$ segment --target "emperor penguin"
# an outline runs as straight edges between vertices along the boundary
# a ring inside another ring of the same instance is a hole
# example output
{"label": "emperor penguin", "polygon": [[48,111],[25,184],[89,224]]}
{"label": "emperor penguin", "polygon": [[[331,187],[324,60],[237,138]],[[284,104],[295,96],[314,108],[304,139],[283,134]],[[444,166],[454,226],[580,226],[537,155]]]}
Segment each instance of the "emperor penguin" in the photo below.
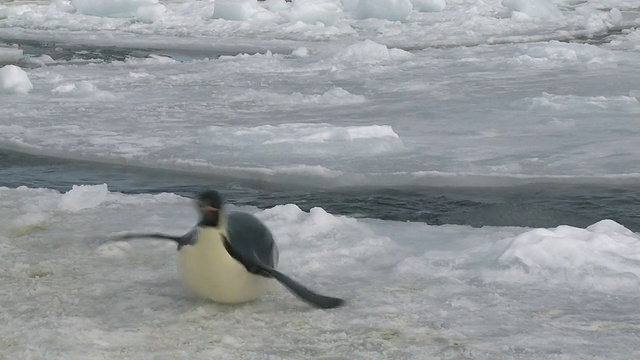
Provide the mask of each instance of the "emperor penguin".
{"label": "emperor penguin", "polygon": [[345,303],[343,299],[321,295],[307,288],[276,269],[278,261],[278,250],[271,232],[263,223],[252,214],[241,212],[225,212],[223,198],[217,191],[210,190],[201,193],[197,196],[196,205],[201,218],[194,229],[182,236],[175,236],[159,233],[138,234],[132,233],[112,238],[116,240],[124,240],[136,238],[158,238],[176,241],[178,249],[178,268],[180,276],[187,289],[195,295],[215,302],[232,304],[248,302],[256,299],[267,291],[273,278],[302,300],[315,307],[326,309],[339,307]]}

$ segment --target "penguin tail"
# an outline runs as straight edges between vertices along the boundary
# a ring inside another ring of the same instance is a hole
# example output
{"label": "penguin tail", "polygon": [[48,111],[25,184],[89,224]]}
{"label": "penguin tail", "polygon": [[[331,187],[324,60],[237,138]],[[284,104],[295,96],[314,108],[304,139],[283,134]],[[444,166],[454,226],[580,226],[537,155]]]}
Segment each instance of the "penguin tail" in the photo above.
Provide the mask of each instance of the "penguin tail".
{"label": "penguin tail", "polygon": [[309,289],[282,273],[274,269],[266,267],[263,267],[263,271],[267,273],[278,281],[290,291],[299,298],[304,301],[317,308],[326,309],[338,308],[346,303],[343,299],[319,294]]}

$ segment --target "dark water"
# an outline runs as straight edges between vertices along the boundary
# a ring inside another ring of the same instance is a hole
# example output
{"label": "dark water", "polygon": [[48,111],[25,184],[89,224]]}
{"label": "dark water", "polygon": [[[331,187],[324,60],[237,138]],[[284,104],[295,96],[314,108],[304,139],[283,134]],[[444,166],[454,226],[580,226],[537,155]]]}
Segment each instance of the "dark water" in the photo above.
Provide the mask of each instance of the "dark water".
{"label": "dark water", "polygon": [[[15,46],[22,50],[25,58],[47,55],[57,62],[74,62],[79,63],[123,61],[129,58],[147,58],[152,55],[166,56],[178,61],[192,61],[196,59],[216,59],[222,56],[233,56],[242,53],[250,53],[267,52],[266,48],[251,46],[234,45],[233,47],[221,47],[208,50],[178,49],[140,48],[110,47],[89,45],[85,44],[63,43],[7,38],[0,37],[0,44]],[[21,62],[19,65],[30,66],[29,62]]]}
{"label": "dark water", "polygon": [[213,176],[194,175],[185,173],[51,158],[0,150],[0,186],[13,187],[23,186],[52,188],[62,192],[68,191],[74,184],[108,184],[110,190],[129,194],[170,192],[190,196],[205,189],[214,188],[222,192],[229,202],[238,205],[249,205],[266,208],[281,204],[293,203],[306,210],[318,206],[334,214],[402,221],[417,221],[432,224],[458,224],[476,226],[509,226],[552,227],[563,224],[584,227],[603,219],[612,219],[636,232],[640,232],[640,184],[622,185],[547,184],[543,183],[509,187],[430,187],[395,189],[375,188],[359,188],[324,190],[284,187],[232,180]]}
{"label": "dark water", "polygon": [[[318,205],[331,213],[403,221],[417,221],[432,224],[447,224],[543,227],[552,227],[562,224],[584,227],[603,219],[612,219],[635,231],[640,233],[640,184],[622,185],[598,185],[545,183],[508,187],[429,187],[394,189],[376,188],[359,188],[328,190],[282,187],[201,175],[42,157],[0,150],[0,186],[13,187],[23,186],[52,188],[63,192],[69,190],[73,184],[108,184],[110,190],[125,193],[150,193],[169,192],[190,196],[204,189],[215,188],[222,192],[230,203],[268,208],[279,204],[294,203],[306,210]],[[84,60],[112,61],[135,57],[147,57],[151,54],[171,56],[181,61],[206,57],[213,58],[223,55],[233,55],[239,52],[211,51],[207,52],[169,51],[154,49],[127,49],[7,39],[0,38],[0,43],[16,44],[29,56],[50,55],[55,61]]]}

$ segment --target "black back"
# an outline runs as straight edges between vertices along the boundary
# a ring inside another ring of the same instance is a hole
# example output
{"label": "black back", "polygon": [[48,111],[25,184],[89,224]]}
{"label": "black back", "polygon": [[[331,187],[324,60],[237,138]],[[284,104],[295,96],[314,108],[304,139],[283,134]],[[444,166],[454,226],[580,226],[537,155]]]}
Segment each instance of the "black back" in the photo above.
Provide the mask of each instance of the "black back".
{"label": "black back", "polygon": [[224,246],[231,256],[244,265],[249,272],[262,276],[274,278],[301,299],[316,307],[326,309],[340,307],[345,303],[343,299],[321,295],[312,291],[301,284],[275,269],[278,261],[278,251],[271,232],[261,221],[251,214],[238,212],[234,212],[227,215],[227,236]]}
{"label": "black back", "polygon": [[265,275],[261,268],[264,266],[275,269],[278,261],[278,250],[270,230],[258,219],[252,214],[240,212],[231,212],[226,216],[227,224],[226,223],[227,237],[225,245],[230,255],[240,262],[251,272],[256,274]]}

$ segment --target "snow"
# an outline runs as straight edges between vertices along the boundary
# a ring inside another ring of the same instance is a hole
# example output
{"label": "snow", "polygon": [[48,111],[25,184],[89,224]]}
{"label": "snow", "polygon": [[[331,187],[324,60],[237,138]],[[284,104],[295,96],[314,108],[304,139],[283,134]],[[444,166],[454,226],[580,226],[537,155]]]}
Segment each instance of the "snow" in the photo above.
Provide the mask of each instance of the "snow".
{"label": "snow", "polygon": [[[331,311],[313,310],[280,287],[255,302],[240,306],[219,305],[197,299],[187,293],[176,275],[176,245],[160,241],[105,242],[106,236],[124,231],[159,231],[178,235],[189,230],[197,216],[191,200],[170,194],[126,195],[108,191],[105,185],[75,187],[65,194],[46,189],[0,188],[0,247],[3,253],[0,333],[4,355],[12,358],[39,357],[95,359],[125,354],[130,358],[269,358],[301,359],[320,356],[351,359],[460,358],[473,354],[473,359],[530,358],[637,357],[637,302],[640,286],[640,236],[607,219],[584,229],[563,226],[553,229],[492,228],[473,229],[461,226],[435,226],[332,215],[317,207],[306,213],[290,203],[266,209],[227,207],[254,213],[271,228],[280,248],[280,269],[318,291],[348,298],[346,307]],[[27,224],[22,218],[35,220]]]}
{"label": "snow", "polygon": [[[321,190],[339,187],[369,188],[513,186],[541,182],[549,184],[637,184],[640,179],[637,149],[640,88],[640,19],[637,0],[435,1],[384,0],[304,1],[106,1],[3,2],[0,6],[0,62],[13,64],[0,69],[0,148],[51,156],[174,170],[266,185]],[[240,208],[256,214],[273,230],[281,250],[281,270],[317,290],[349,299],[347,307],[333,311],[315,311],[280,289],[247,306],[221,306],[192,298],[179,283],[175,267],[175,245],[160,241],[103,243],[106,236],[124,231],[158,231],[182,235],[197,221],[191,200],[172,194],[126,195],[109,191],[109,184],[93,186],[80,183],[64,194],[50,189],[0,188],[0,351],[9,358],[130,358],[301,359],[322,357],[340,359],[525,359],[639,358],[637,305],[640,273],[640,236],[606,218],[584,229],[564,226],[548,229],[441,226],[334,215],[318,207],[306,212],[287,202],[268,209]],[[129,54],[125,60],[108,58],[109,51]]]}
{"label": "snow", "polygon": [[17,94],[26,94],[33,89],[33,85],[29,79],[28,74],[20,68],[14,65],[4,65],[0,70],[0,93]]}

